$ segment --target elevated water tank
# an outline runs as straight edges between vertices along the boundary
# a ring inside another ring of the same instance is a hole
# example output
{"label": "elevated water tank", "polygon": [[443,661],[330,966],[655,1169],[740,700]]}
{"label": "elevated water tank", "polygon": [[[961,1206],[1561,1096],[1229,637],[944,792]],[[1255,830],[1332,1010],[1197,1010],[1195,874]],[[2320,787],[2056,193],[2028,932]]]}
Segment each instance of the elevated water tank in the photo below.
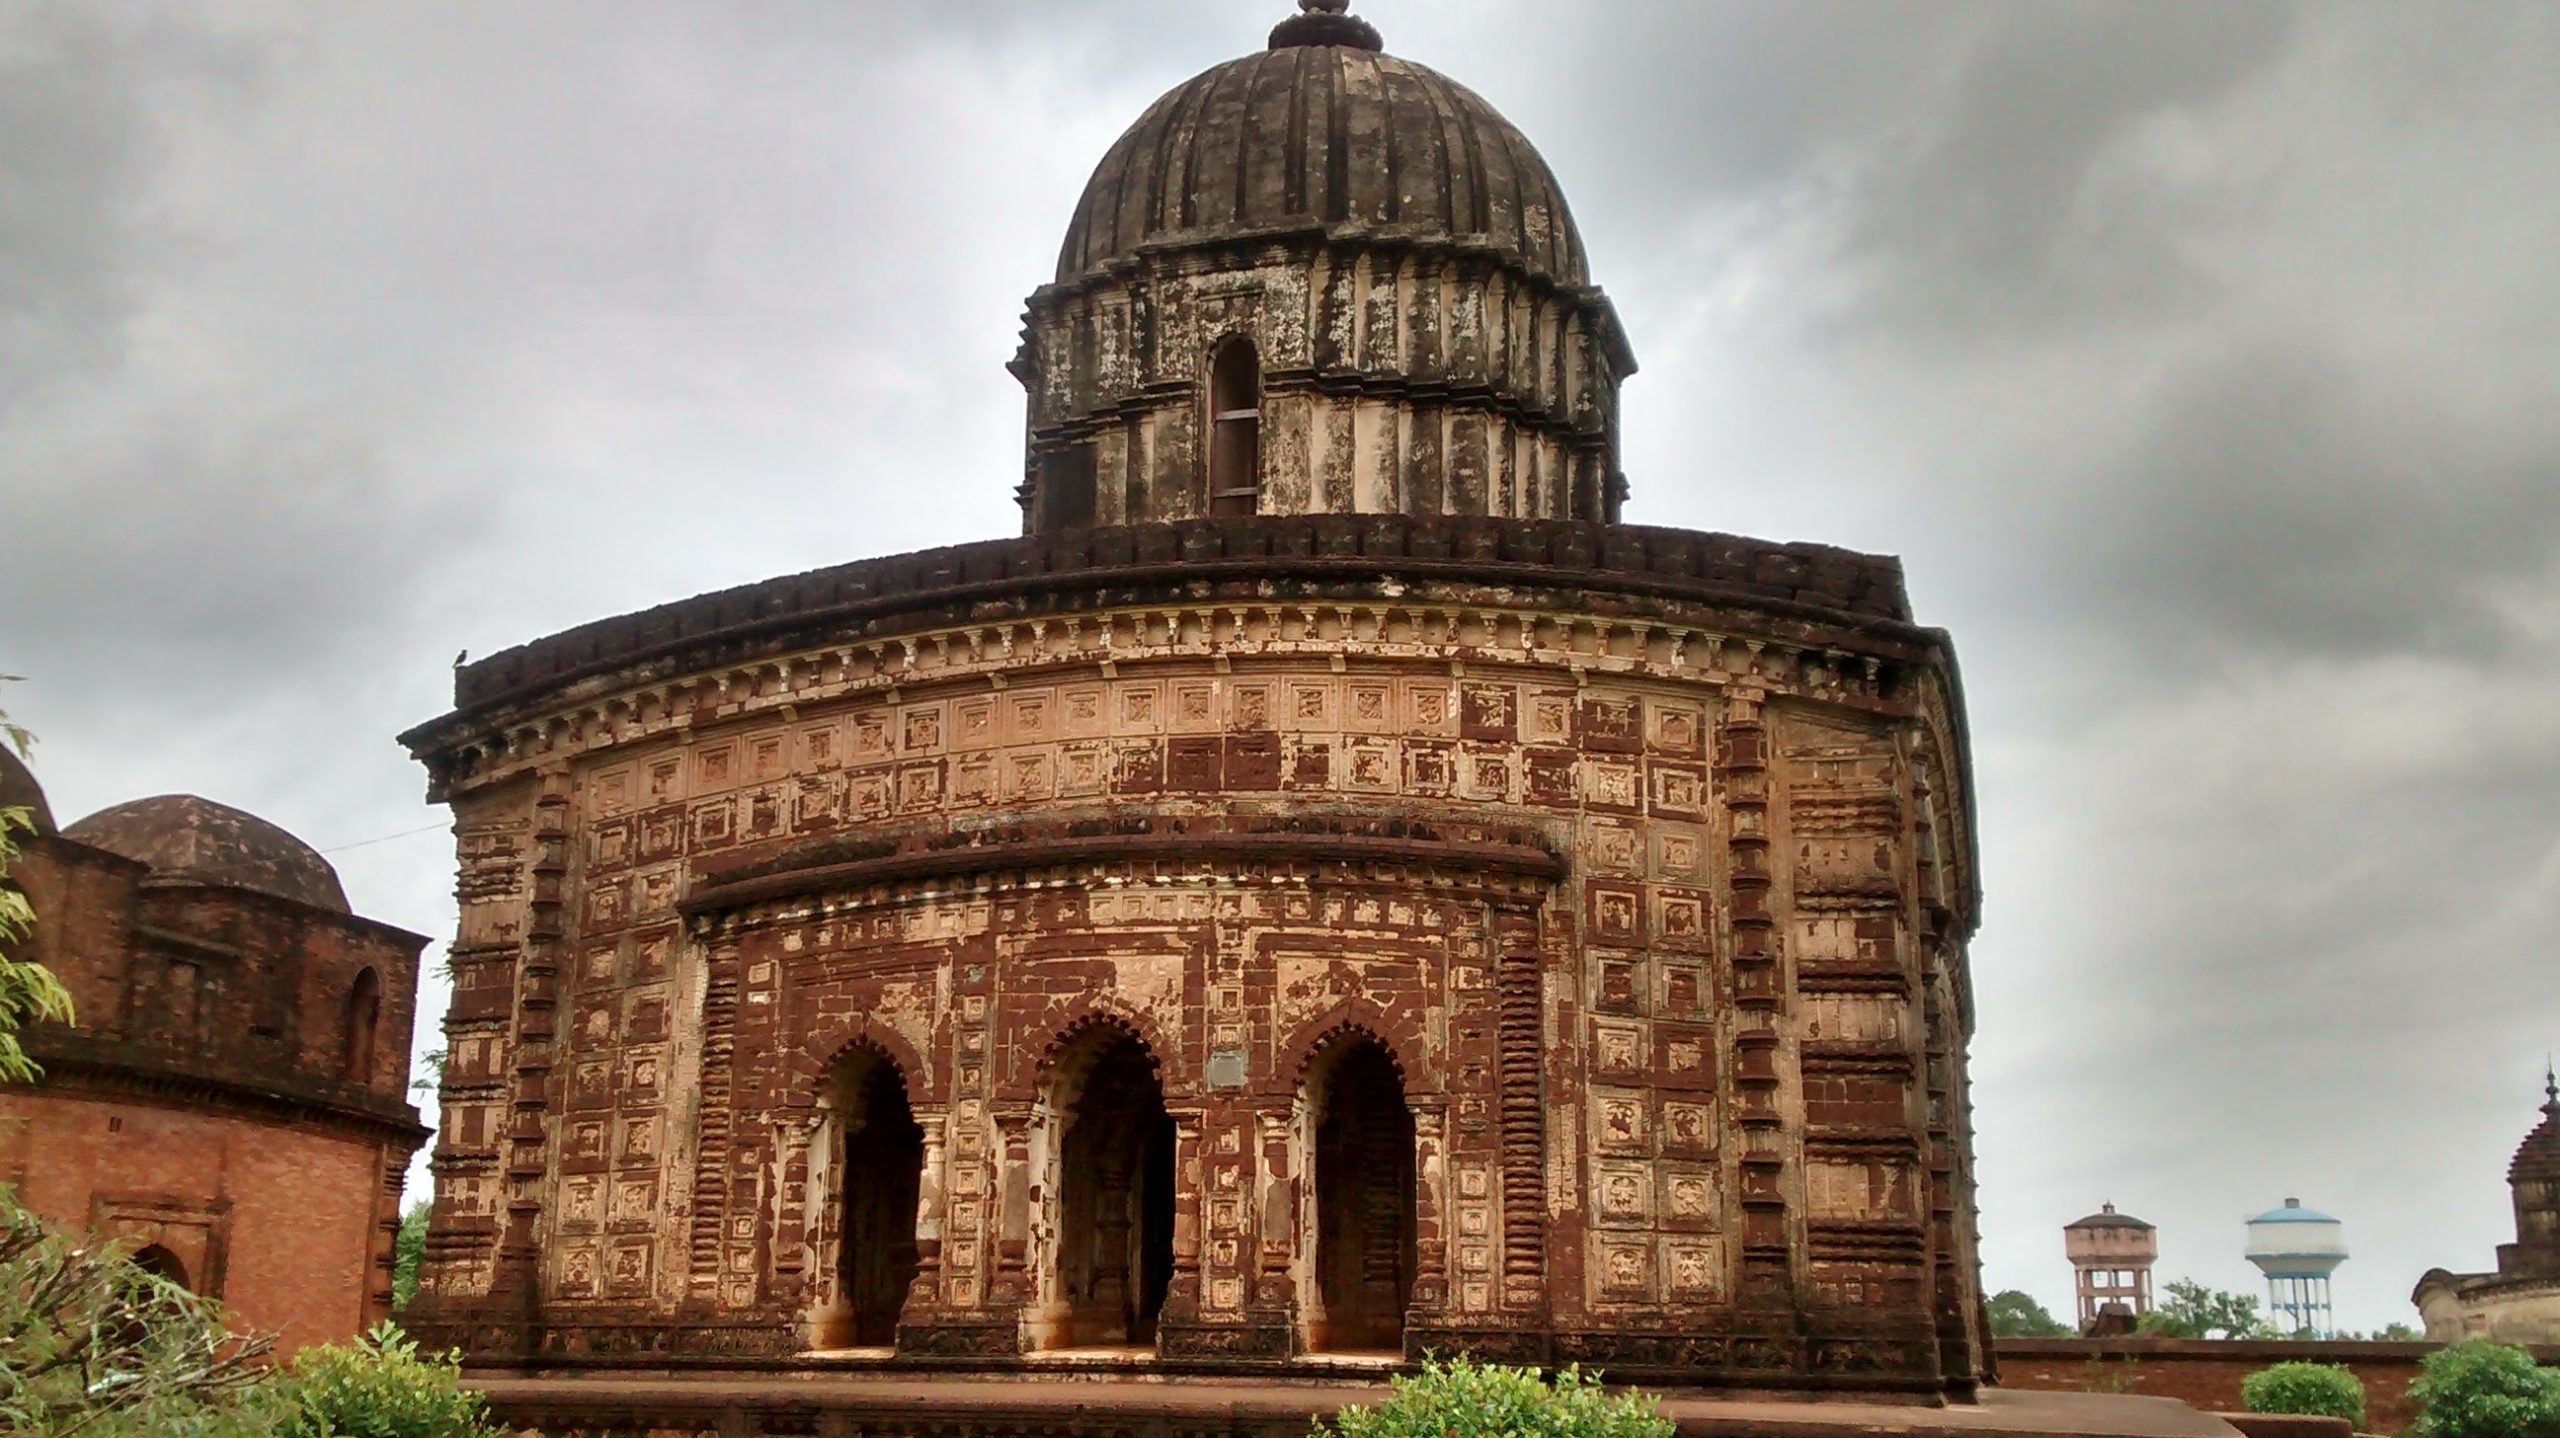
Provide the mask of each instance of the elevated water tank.
{"label": "elevated water tank", "polygon": [[2349,1256],[2340,1220],[2287,1197],[2281,1206],[2247,1219],[2245,1256],[2268,1279],[2270,1316],[2285,1333],[2327,1337],[2334,1331],[2329,1282],[2332,1274]]}

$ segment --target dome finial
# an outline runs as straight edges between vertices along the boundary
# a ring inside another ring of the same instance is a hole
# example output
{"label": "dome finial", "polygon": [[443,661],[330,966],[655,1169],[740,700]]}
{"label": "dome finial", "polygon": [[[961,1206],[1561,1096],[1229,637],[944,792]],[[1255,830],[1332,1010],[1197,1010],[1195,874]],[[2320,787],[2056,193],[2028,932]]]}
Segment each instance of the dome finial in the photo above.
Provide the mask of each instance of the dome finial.
{"label": "dome finial", "polygon": [[2546,1102],[2543,1108],[2545,1113],[2560,1118],[2560,1070],[2555,1070],[2553,1059],[2547,1053],[2546,1060]]}
{"label": "dome finial", "polygon": [[1269,48],[1275,50],[1297,47],[1332,46],[1376,52],[1384,48],[1378,32],[1364,20],[1348,14],[1350,0],[1299,0],[1300,13],[1281,22],[1270,34]]}

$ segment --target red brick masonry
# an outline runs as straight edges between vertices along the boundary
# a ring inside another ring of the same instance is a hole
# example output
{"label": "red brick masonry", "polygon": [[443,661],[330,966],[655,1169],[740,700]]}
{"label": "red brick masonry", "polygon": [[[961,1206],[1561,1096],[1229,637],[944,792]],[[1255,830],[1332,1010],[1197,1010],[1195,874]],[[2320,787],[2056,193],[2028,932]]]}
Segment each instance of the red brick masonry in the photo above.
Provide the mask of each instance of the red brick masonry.
{"label": "red brick masonry", "polygon": [[[2346,1365],[2365,1385],[2367,1416],[2364,1432],[2395,1433],[2405,1430],[2416,1415],[2406,1393],[2419,1374],[2421,1361],[2440,1345],[2422,1342],[2308,1341],[2210,1341],[2159,1339],[2013,1339],[1999,1339],[1996,1349],[2002,1386],[2015,1390],[2122,1392],[2176,1398],[2205,1411],[2241,1409],[2240,1385],[2245,1377],[2277,1362],[2303,1361]],[[2560,1363],[2560,1346],[2535,1349],[2542,1364]]]}

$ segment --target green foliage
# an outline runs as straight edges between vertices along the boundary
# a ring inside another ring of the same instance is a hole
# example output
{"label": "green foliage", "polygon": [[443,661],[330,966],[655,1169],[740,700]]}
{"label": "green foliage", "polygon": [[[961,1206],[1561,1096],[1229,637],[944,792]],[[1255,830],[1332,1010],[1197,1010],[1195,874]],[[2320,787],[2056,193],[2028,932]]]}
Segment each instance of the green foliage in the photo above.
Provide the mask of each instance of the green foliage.
{"label": "green foliage", "polygon": [[2157,1307],[2137,1321],[2136,1334],[2172,1338],[2219,1339],[2273,1338],[2279,1336],[2271,1323],[2260,1313],[2257,1297],[2210,1289],[2201,1283],[2183,1279],[2166,1284]]}
{"label": "green foliage", "polygon": [[[7,874],[18,853],[17,834],[34,830],[33,812],[23,806],[0,807],[0,1083],[32,1083],[41,1070],[25,1053],[18,1034],[27,1025],[41,1021],[70,1022],[74,1014],[69,991],[44,966],[12,955],[33,927],[35,915],[26,896],[7,882]],[[34,738],[0,711],[0,739],[24,758],[31,752]],[[17,676],[0,675],[0,683],[13,682]]]}
{"label": "green foliage", "polygon": [[2278,1363],[2244,1378],[2240,1389],[2245,1410],[2256,1413],[2321,1415],[2343,1418],[2360,1428],[2365,1420],[2365,1396],[2362,1384],[2346,1366],[2305,1362]]}
{"label": "green foliage", "polygon": [[485,1419],[486,1398],[459,1385],[459,1354],[420,1354],[414,1341],[386,1321],[351,1345],[330,1345],[306,1349],[295,1358],[282,1384],[290,1404],[277,1438],[496,1438],[500,1431]]}
{"label": "green foliage", "polygon": [[2560,1373],[2539,1367],[2529,1351],[2474,1338],[2439,1350],[2424,1358],[2421,1375],[2408,1392],[2420,1411],[2411,1431],[2421,1438],[2552,1438],[2560,1433]]}
{"label": "green foliage", "polygon": [[1987,1301],[1988,1319],[1992,1333],[1999,1337],[2069,1337],[2074,1330],[2055,1318],[2030,1295],[2021,1290],[2011,1289],[1995,1294]]}
{"label": "green foliage", "polygon": [[404,1310],[415,1294],[424,1251],[424,1242],[432,1203],[421,1200],[406,1209],[395,1239],[392,1297],[392,1307],[395,1312]]}
{"label": "green foliage", "polygon": [[274,1406],[263,1387],[266,1340],[226,1332],[217,1305],[144,1271],[112,1247],[53,1232],[0,1187],[0,1432],[53,1438],[156,1434],[257,1435]]}
{"label": "green foliage", "polygon": [[[1652,1398],[1635,1392],[1611,1397],[1594,1376],[1570,1366],[1549,1380],[1533,1368],[1477,1364],[1465,1358],[1428,1361],[1420,1374],[1394,1379],[1392,1395],[1380,1405],[1345,1407],[1331,1422],[1339,1438],[1671,1438],[1675,1425],[1660,1415]],[[1314,1429],[1318,1438],[1326,1438],[1326,1425],[1320,1420]]]}
{"label": "green foliage", "polygon": [[356,1343],[307,1348],[281,1371],[265,1362],[273,1340],[228,1331],[218,1304],[150,1274],[114,1247],[54,1232],[0,1186],[0,1434],[30,1438],[498,1438],[484,1416],[485,1399],[460,1387],[457,1355],[424,1355],[394,1326],[384,1323]]}

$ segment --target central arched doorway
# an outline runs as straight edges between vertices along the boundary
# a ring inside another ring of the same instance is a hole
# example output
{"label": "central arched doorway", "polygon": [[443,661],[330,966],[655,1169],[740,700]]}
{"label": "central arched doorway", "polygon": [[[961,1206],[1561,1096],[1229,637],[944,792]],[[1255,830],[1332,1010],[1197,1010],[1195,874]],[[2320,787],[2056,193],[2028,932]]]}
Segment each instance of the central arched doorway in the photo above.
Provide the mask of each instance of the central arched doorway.
{"label": "central arched doorway", "polygon": [[1309,1347],[1319,1351],[1402,1350],[1404,1317],[1416,1268],[1417,1238],[1415,1125],[1395,1063],[1377,1040],[1365,1034],[1347,1033],[1326,1044],[1308,1068],[1307,1097],[1312,1123],[1315,1246],[1314,1281],[1308,1328]]}
{"label": "central arched doorway", "polygon": [[833,1269],[835,1300],[820,1316],[815,1337],[818,1348],[878,1347],[894,1345],[899,1314],[919,1267],[916,1225],[924,1152],[923,1131],[911,1111],[903,1075],[895,1061],[867,1046],[840,1059],[830,1072],[826,1095],[833,1121],[837,1241]]}
{"label": "central arched doorway", "polygon": [[1174,1133],[1154,1064],[1143,1044],[1126,1031],[1105,1028],[1085,1037],[1061,1062],[1054,1106],[1060,1132],[1055,1343],[1068,1347],[1152,1345],[1173,1271]]}

